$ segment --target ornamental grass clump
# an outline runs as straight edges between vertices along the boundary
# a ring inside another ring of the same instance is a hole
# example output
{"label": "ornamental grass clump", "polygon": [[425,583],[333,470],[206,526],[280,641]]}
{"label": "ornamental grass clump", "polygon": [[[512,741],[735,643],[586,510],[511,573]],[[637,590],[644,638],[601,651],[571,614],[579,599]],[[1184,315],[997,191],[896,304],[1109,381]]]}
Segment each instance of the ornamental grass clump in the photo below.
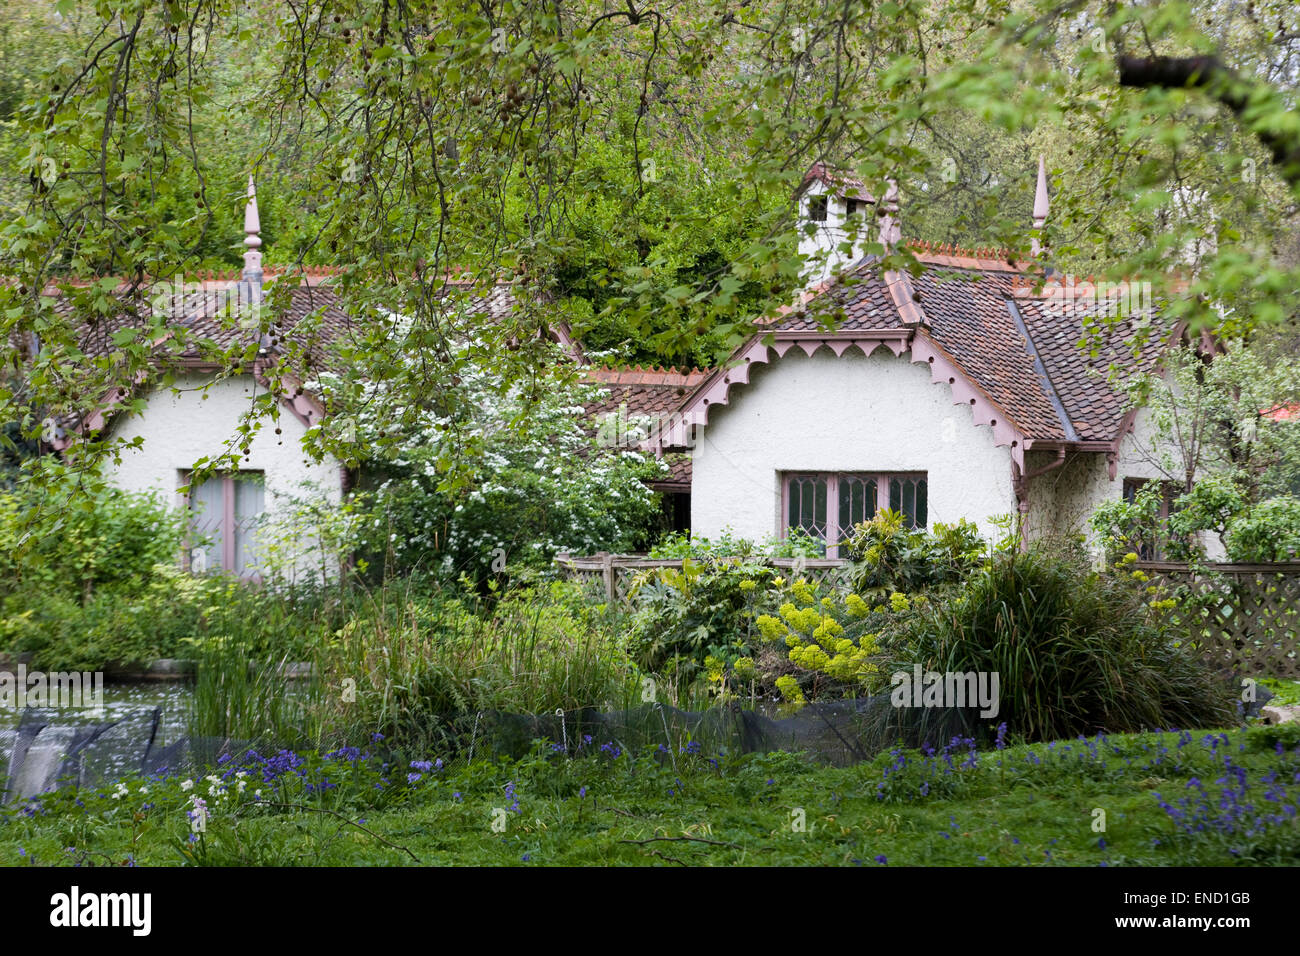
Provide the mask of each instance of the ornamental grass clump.
{"label": "ornamental grass clump", "polygon": [[[1229,690],[1197,656],[1171,638],[1149,606],[1144,592],[1125,579],[1092,571],[1081,557],[1040,547],[1025,552],[997,554],[964,584],[930,602],[927,610],[903,618],[901,640],[893,646],[902,663],[942,673],[998,673],[1000,686],[998,720],[1006,720],[1014,734],[1026,740],[1051,740],[1099,732],[1129,732],[1168,727],[1193,728],[1234,724],[1235,711]],[[925,709],[901,710],[900,720],[925,720]]]}

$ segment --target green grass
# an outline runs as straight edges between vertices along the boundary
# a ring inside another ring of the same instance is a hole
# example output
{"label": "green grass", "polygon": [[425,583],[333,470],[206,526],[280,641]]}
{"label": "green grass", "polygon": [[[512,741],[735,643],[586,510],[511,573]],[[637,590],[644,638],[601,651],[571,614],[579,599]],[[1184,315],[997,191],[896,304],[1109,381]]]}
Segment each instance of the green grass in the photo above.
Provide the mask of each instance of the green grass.
{"label": "green grass", "polygon": [[1258,681],[1276,696],[1269,700],[1269,705],[1286,706],[1300,705],[1300,681],[1265,678]]}
{"label": "green grass", "polygon": [[[1300,731],[1262,727],[1230,732],[1210,749],[1206,732],[1133,735],[981,752],[974,767],[962,770],[965,748],[955,756],[953,772],[913,751],[900,771],[895,753],[852,768],[825,768],[788,753],[718,758],[703,754],[565,757],[544,744],[521,761],[476,760],[427,773],[413,785],[405,783],[409,754],[383,772],[376,765],[310,758],[304,766],[309,781],[323,773],[339,785],[320,794],[307,794],[293,772],[271,785],[249,782],[242,797],[208,797],[214,810],[203,838],[188,843],[187,802],[210,783],[183,792],[179,780],[130,782],[122,799],[87,792],[47,797],[35,817],[11,809],[0,816],[0,863],[8,865],[120,864],[131,856],[139,865],[415,865],[697,865],[858,864],[990,866],[1051,865],[1219,865],[1300,864],[1300,824],[1277,809],[1300,801]],[[1250,775],[1250,800],[1285,817],[1250,836],[1178,832],[1156,795],[1175,801],[1200,777],[1217,803],[1216,773],[1222,775],[1224,755]],[[254,787],[263,787],[263,799],[309,809],[270,808],[249,801]],[[519,812],[512,812],[506,784],[513,784]],[[1264,799],[1267,789],[1284,789],[1279,802]],[[1105,832],[1094,829],[1098,809],[1105,811]]]}

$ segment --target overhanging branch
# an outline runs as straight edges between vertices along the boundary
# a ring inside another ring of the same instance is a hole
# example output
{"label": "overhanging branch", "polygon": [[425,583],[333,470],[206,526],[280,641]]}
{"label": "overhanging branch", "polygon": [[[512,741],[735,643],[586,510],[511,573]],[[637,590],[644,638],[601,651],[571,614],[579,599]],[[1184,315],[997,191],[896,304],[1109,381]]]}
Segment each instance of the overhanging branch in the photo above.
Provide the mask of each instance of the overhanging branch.
{"label": "overhanging branch", "polygon": [[[1243,77],[1215,56],[1171,57],[1144,57],[1120,56],[1118,60],[1119,82],[1121,86],[1137,88],[1200,88],[1227,107],[1270,150],[1273,161],[1293,190],[1300,190],[1300,130],[1294,123],[1279,129],[1275,121],[1274,111],[1290,114],[1275,89],[1267,84]],[[1262,114],[1259,107],[1271,101],[1274,108]]]}

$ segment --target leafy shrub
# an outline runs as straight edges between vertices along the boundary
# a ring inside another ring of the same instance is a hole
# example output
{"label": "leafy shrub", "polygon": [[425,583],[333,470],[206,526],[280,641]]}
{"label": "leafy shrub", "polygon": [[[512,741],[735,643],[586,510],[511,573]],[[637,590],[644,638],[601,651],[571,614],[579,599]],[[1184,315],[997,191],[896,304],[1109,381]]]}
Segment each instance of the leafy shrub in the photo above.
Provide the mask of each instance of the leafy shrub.
{"label": "leafy shrub", "polygon": [[[70,477],[57,484],[53,494],[37,493],[26,488],[0,493],[0,595],[41,589],[86,601],[100,587],[138,593],[156,579],[158,566],[175,565],[182,542],[182,516],[155,496],[82,488]],[[33,534],[35,514],[53,509],[58,515],[53,524],[43,523],[41,535]]]}
{"label": "leafy shrub", "polygon": [[872,606],[856,593],[818,595],[819,586],[800,578],[789,585],[775,615],[763,614],[755,622],[765,643],[760,647],[759,668],[768,683],[775,677],[775,685],[788,703],[801,704],[806,692],[814,697],[855,693],[875,681],[879,673],[877,632],[890,611],[906,611],[912,602],[896,591],[888,605]]}
{"label": "leafy shrub", "polygon": [[1100,535],[1113,561],[1127,552],[1140,553],[1144,548],[1161,547],[1171,560],[1185,561],[1204,558],[1201,536],[1207,532],[1217,534],[1224,543],[1226,560],[1250,563],[1296,560],[1300,557],[1300,499],[1288,494],[1253,502],[1232,478],[1218,475],[1202,478],[1191,490],[1172,499],[1167,523],[1161,519],[1163,493],[1159,482],[1147,482],[1131,500],[1106,501],[1095,510],[1089,524]]}
{"label": "leafy shrub", "polygon": [[824,543],[801,529],[796,529],[785,538],[768,537],[762,543],[734,537],[727,529],[716,539],[680,533],[669,533],[650,549],[649,557],[659,559],[726,557],[756,558],[766,556],[778,558],[819,557],[824,554]]}
{"label": "leafy shrub", "polygon": [[652,553],[656,556],[683,558],[683,568],[646,570],[635,579],[631,594],[636,607],[632,620],[631,645],[641,667],[689,676],[702,671],[715,693],[739,685],[764,693],[775,692],[796,706],[811,698],[859,693],[876,673],[870,661],[877,650],[873,636],[890,616],[910,607],[919,591],[961,578],[984,557],[987,547],[974,524],[938,525],[930,532],[905,529],[901,514],[887,511],[858,527],[847,546],[852,564],[847,576],[853,587],[851,593],[837,580],[825,586],[766,565],[767,555],[783,550],[791,557],[821,555],[822,543],[804,534],[761,546],[726,534],[718,539],[671,537]]}
{"label": "leafy shrub", "polygon": [[[999,718],[1025,739],[1057,739],[1099,731],[1124,732],[1155,728],[1220,726],[1235,719],[1229,693],[1201,661],[1164,634],[1141,591],[1122,579],[1090,570],[1081,555],[1061,554],[1041,549],[998,555],[960,587],[930,602],[929,609],[906,619],[898,649],[929,671],[998,673],[1000,689]],[[924,709],[904,709],[899,716],[925,717]]]}
{"label": "leafy shrub", "polygon": [[328,603],[318,592],[272,591],[259,589],[224,575],[191,575],[171,565],[156,566],[153,580],[139,593],[103,587],[84,602],[49,589],[35,589],[8,596],[0,606],[0,648],[33,652],[35,664],[45,670],[97,670],[109,666],[138,666],[159,658],[193,658],[196,639],[219,638],[232,640],[246,657],[270,654],[301,661],[310,655],[312,648],[328,640],[348,612],[348,604]]}
{"label": "leafy shrub", "polygon": [[606,397],[603,387],[552,380],[525,388],[511,387],[482,343],[470,342],[457,351],[458,399],[444,407],[406,410],[396,422],[391,417],[395,402],[386,383],[369,383],[360,401],[332,376],[317,384],[347,413],[361,443],[389,452],[373,461],[369,520],[361,522],[360,556],[377,571],[435,571],[451,582],[465,575],[480,582],[510,567],[548,567],[557,552],[631,551],[644,548],[661,525],[661,504],[645,482],[665,477],[667,465],[633,447],[613,445],[590,432],[583,408]]}
{"label": "leafy shrub", "polygon": [[1227,529],[1225,540],[1228,561],[1251,563],[1300,560],[1300,499],[1289,496],[1281,496],[1263,501],[1251,508],[1231,522]]}
{"label": "leafy shrub", "polygon": [[635,660],[644,669],[658,671],[670,665],[672,673],[690,676],[703,667],[709,655],[728,665],[749,652],[754,633],[754,619],[765,592],[776,575],[774,569],[754,560],[694,559],[684,557],[682,569],[667,568],[646,570],[635,577],[630,592],[636,607],[630,623],[629,646]]}
{"label": "leafy shrub", "polygon": [[959,580],[977,566],[988,550],[974,523],[963,520],[954,525],[936,524],[930,531],[908,529],[903,514],[886,509],[870,520],[857,524],[847,544],[848,559],[854,563],[848,577],[854,591],[862,595],[879,596],[894,592],[911,592]]}

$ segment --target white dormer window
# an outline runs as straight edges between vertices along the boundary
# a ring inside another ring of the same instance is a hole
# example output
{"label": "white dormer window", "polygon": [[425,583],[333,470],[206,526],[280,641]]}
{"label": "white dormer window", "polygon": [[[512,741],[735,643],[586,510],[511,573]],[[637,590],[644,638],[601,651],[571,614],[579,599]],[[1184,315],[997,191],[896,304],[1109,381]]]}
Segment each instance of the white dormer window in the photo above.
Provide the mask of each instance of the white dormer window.
{"label": "white dormer window", "polygon": [[828,218],[828,196],[824,195],[815,195],[810,197],[809,204],[809,217],[811,221],[820,222],[825,222]]}

